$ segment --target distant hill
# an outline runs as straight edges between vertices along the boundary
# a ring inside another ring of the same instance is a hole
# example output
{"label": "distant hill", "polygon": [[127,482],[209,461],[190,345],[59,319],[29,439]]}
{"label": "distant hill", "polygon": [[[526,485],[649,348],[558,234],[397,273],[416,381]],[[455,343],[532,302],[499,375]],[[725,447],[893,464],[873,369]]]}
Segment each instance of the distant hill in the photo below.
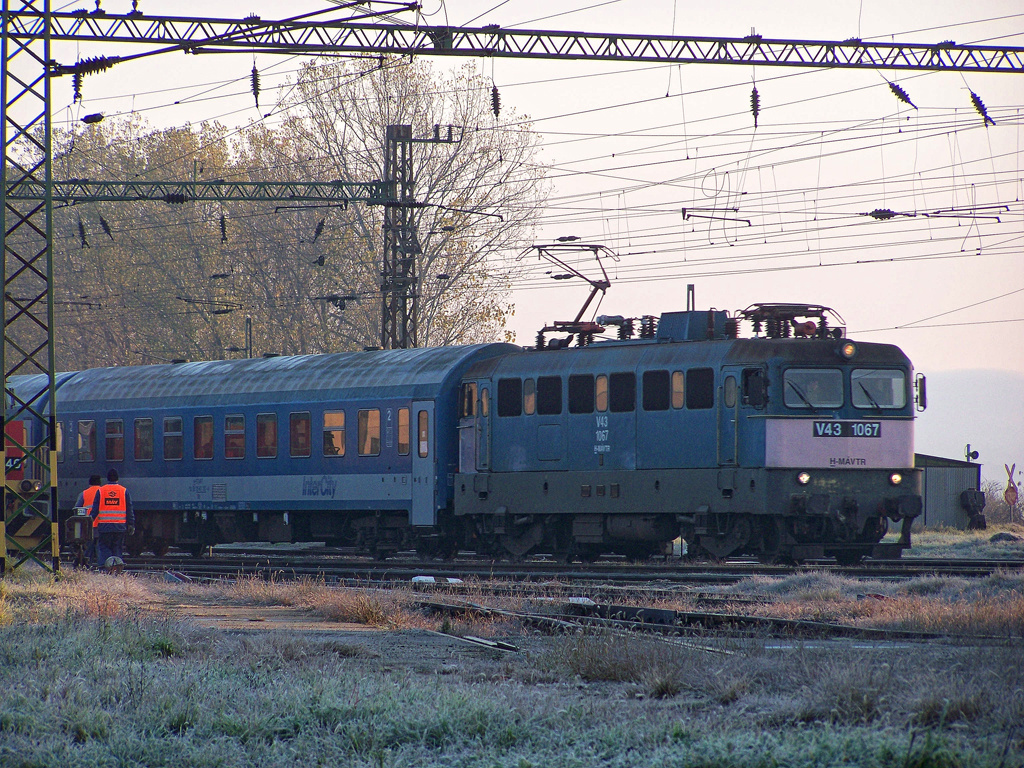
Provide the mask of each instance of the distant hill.
{"label": "distant hill", "polygon": [[928,409],[917,417],[915,447],[917,452],[963,460],[966,443],[979,452],[978,462],[983,464],[982,475],[984,480],[1006,481],[1006,474],[1003,465],[1017,463],[1018,469],[1024,469],[1024,373],[1003,370],[972,369],[927,373]]}

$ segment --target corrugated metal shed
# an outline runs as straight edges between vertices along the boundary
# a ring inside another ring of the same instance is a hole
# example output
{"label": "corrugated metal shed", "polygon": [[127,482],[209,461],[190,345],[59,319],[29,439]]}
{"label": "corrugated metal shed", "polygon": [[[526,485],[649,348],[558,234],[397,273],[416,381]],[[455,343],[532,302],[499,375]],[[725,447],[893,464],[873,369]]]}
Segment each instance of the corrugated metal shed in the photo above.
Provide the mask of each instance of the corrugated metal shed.
{"label": "corrugated metal shed", "polygon": [[[968,508],[971,500],[964,492],[980,492],[982,465],[958,459],[952,459],[915,453],[915,466],[923,470],[922,486],[924,511],[914,527],[951,527],[965,530],[971,526],[971,520],[975,519],[974,526],[978,526],[977,514],[972,515]],[[982,510],[975,508],[977,513]]]}

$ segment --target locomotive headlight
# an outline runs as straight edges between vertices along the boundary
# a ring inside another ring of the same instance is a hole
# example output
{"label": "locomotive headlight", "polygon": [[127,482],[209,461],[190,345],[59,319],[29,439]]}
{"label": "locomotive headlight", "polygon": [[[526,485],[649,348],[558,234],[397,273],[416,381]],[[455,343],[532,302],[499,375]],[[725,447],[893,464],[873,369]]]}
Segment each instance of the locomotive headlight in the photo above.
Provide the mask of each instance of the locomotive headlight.
{"label": "locomotive headlight", "polygon": [[890,475],[889,480],[893,486],[897,486],[901,484],[903,479],[902,474],[894,472]]}
{"label": "locomotive headlight", "polygon": [[848,360],[852,359],[856,355],[857,351],[856,344],[850,341],[845,341],[839,348],[839,353],[842,358]]}
{"label": "locomotive headlight", "polygon": [[797,482],[801,485],[806,485],[810,483],[811,476],[807,471],[797,474]]}

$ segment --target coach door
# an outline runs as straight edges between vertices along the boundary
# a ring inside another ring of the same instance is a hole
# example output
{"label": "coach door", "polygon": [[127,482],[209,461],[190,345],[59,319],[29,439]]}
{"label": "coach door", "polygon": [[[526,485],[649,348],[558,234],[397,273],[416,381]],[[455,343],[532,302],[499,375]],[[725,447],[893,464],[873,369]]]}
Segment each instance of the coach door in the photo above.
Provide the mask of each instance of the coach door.
{"label": "coach door", "polygon": [[718,420],[718,465],[730,465],[735,466],[737,462],[737,454],[736,447],[737,436],[739,389],[739,371],[726,369],[723,373],[723,379],[717,400]]}
{"label": "coach door", "polygon": [[476,471],[486,471],[490,469],[490,405],[489,388],[484,385],[480,387],[477,413],[476,458]]}
{"label": "coach door", "polygon": [[433,401],[414,401],[412,410],[413,428],[415,437],[413,447],[413,476],[411,522],[415,526],[428,526],[436,524],[436,472],[434,406]]}

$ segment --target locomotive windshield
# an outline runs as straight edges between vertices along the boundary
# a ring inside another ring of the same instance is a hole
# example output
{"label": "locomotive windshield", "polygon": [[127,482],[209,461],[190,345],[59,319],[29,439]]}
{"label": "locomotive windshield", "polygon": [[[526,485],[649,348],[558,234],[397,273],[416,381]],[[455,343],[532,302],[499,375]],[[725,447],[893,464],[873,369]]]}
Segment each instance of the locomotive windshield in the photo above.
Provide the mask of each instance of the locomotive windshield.
{"label": "locomotive windshield", "polygon": [[851,375],[853,405],[858,408],[885,409],[895,409],[904,407],[906,403],[906,389],[904,372],[899,370],[867,369],[854,369]]}
{"label": "locomotive windshield", "polygon": [[841,407],[844,401],[843,392],[843,378],[842,371],[838,369],[787,369],[784,374],[784,404],[791,408],[811,409],[820,407],[829,408]]}

